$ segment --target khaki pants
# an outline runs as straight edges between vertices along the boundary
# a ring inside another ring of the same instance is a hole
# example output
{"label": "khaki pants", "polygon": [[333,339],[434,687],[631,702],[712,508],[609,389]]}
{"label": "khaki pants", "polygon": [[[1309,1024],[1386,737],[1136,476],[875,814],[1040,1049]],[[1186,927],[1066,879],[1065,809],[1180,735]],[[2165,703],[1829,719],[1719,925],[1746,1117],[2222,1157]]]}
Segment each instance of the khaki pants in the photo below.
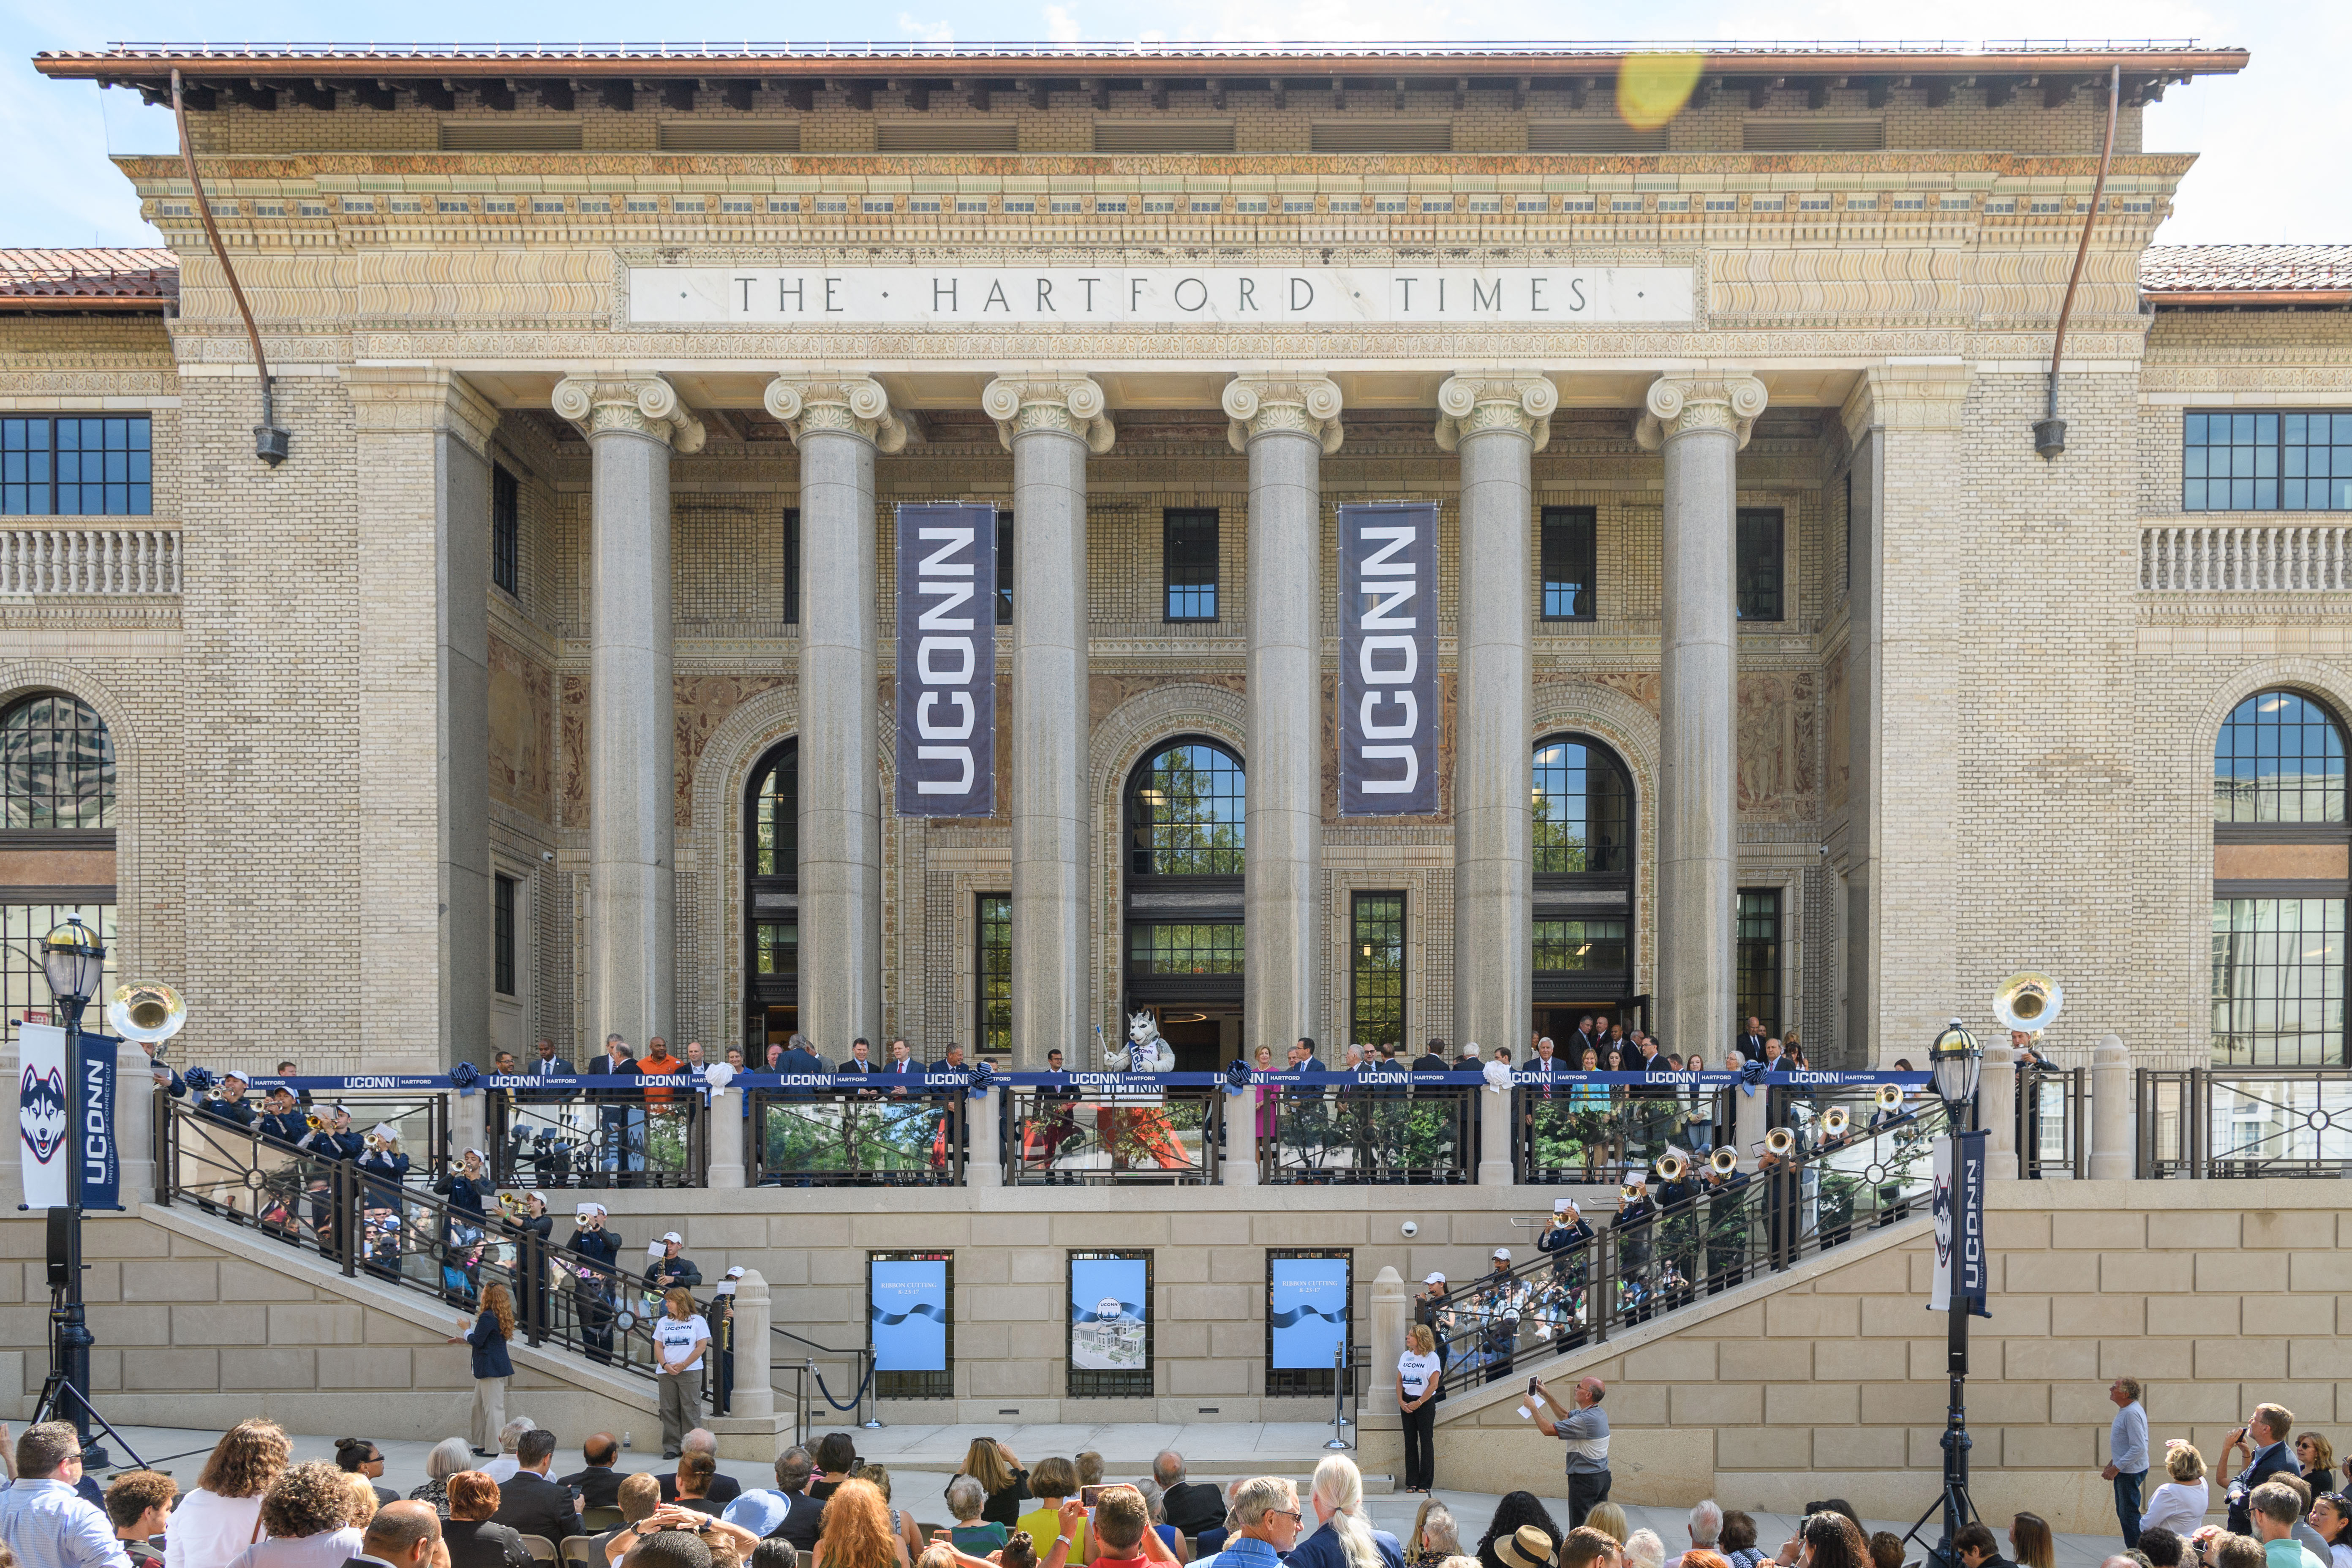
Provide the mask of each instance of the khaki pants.
{"label": "khaki pants", "polygon": [[472,1447],[495,1453],[499,1451],[501,1431],[506,1423],[506,1398],[509,1378],[477,1378],[475,1382],[475,1398],[473,1407],[470,1441]]}
{"label": "khaki pants", "polygon": [[677,1458],[682,1450],[683,1436],[698,1423],[704,1372],[700,1368],[677,1373],[662,1373],[657,1376],[659,1414],[662,1426],[662,1445],[664,1458]]}

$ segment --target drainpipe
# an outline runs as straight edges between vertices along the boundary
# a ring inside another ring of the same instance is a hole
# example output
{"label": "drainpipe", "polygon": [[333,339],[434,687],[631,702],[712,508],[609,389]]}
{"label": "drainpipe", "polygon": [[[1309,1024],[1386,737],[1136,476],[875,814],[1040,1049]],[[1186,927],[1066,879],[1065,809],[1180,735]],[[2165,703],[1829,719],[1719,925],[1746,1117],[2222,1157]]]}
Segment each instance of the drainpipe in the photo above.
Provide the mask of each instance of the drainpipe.
{"label": "drainpipe", "polygon": [[2100,208],[2105,182],[2111,163],[2119,104],[2120,67],[2116,64],[2111,72],[2104,148],[2092,198],[2055,330],[2043,418],[2033,425],[2035,449],[2044,459],[2053,459],[2065,450],[2065,422],[2058,416],[2059,375],[2064,338],[2071,310]]}
{"label": "drainpipe", "polygon": [[201,182],[185,117],[180,72],[174,68],[172,78],[173,103],[184,166],[191,184],[195,207],[226,280],[247,332],[260,382],[261,402],[260,424],[254,427],[255,456],[273,469],[288,457],[290,433],[276,425],[272,384],[255,321],[227,254]]}

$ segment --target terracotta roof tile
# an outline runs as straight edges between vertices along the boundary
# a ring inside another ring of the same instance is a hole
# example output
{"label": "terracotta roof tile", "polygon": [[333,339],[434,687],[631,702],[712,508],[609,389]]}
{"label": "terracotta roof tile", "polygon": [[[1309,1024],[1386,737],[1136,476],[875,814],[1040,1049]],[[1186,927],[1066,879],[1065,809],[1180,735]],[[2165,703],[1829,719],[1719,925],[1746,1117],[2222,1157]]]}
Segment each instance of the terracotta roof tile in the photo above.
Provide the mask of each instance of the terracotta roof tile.
{"label": "terracotta roof tile", "polygon": [[2200,302],[2261,299],[2267,302],[2352,300],[2352,245],[2249,245],[2152,246],[2143,252],[2139,273],[2140,288],[2158,302],[2178,302],[2193,297]]}
{"label": "terracotta roof tile", "polygon": [[0,248],[0,309],[82,308],[87,309],[151,309],[179,298],[179,269],[176,253],[163,247],[81,247],[47,249]]}

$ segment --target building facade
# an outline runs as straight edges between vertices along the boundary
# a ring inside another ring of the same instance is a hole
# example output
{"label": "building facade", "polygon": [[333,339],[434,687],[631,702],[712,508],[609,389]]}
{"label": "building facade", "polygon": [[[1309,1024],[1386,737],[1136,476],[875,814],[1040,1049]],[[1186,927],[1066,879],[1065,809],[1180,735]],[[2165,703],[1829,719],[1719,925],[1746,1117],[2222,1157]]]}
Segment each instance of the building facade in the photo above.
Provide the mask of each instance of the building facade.
{"label": "building facade", "polygon": [[[109,921],[120,971],[185,984],[195,1054],[285,1038],[308,1072],[426,1067],[548,1039],[583,1064],[608,1032],[761,1048],[798,1029],[834,1057],[856,1035],[1079,1065],[1148,1008],[1192,1068],[1294,1039],[1511,1044],[1598,1014],[1718,1060],[1745,1016],[1801,1034],[1815,1065],[1887,1064],[2028,966],[2066,984],[2057,1056],[2116,1034],[2144,1065],[2344,1061],[2348,533],[2323,512],[2352,511],[2352,276],[2338,253],[2150,247],[2191,156],[2142,149],[2141,109],[2168,86],[2245,65],[2236,51],[1714,56],[1681,64],[1560,52],[1092,54],[434,55],[151,52],[42,56],[40,69],[169,102],[177,68],[205,190],[268,359],[285,460],[257,461],[256,355],[178,157],[118,158],[165,244],[156,253],[7,253],[0,338],[7,521],[0,572],[8,921],[36,931],[67,907]],[[996,815],[948,820],[895,814],[896,508],[949,499],[996,511]],[[1399,500],[1436,503],[1439,806],[1423,817],[1339,816],[1339,506]],[[2036,452],[2053,342],[2101,165],[2113,79],[2114,155],[2070,310],[2057,457]]]}

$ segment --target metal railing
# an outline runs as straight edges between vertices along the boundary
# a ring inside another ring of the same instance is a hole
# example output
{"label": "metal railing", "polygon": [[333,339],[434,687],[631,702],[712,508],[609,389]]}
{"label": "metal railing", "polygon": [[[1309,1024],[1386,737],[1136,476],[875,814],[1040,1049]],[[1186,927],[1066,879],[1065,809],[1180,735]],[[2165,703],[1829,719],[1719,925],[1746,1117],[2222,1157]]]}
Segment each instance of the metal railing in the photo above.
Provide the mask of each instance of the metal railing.
{"label": "metal railing", "polygon": [[1219,1181],[1226,1116],[1243,1113],[1228,1107],[1226,1092],[1210,1087],[1153,1089],[1148,1085],[1133,1090],[1087,1091],[1039,1087],[1011,1087],[997,1097],[1003,1182],[1006,1185],[1213,1184]]}
{"label": "metal railing", "polygon": [[1699,1156],[1733,1138],[1736,1089],[1731,1087],[1683,1087],[1570,1082],[1551,1085],[1521,1081],[1513,1092],[1515,1183],[1557,1184],[1608,1181],[1620,1170],[1647,1168],[1670,1147]]}
{"label": "metal railing", "polygon": [[2090,1072],[2086,1067],[2021,1066],[2018,1074],[2013,1137],[2019,1159],[2019,1174],[2025,1179],[2087,1179],[2089,1174]]}
{"label": "metal railing", "polygon": [[1842,1140],[1824,1137],[1821,1116],[1791,1116],[1799,1150],[1769,1170],[1654,1187],[1624,1226],[1596,1215],[1591,1237],[1531,1257],[1434,1297],[1415,1297],[1411,1309],[1438,1337],[1448,1391],[1507,1379],[1516,1366],[1596,1342],[1845,1243],[1858,1234],[1926,1212],[1932,1197],[1931,1140],[1947,1129],[1941,1104],[1926,1097],[1873,1124],[1858,1117]]}
{"label": "metal railing", "polygon": [[536,1347],[551,1345],[640,1377],[653,1378],[656,1363],[650,1326],[658,1300],[626,1268],[560,1245],[499,1215],[472,1212],[402,1184],[371,1177],[353,1161],[311,1158],[292,1146],[199,1110],[163,1098],[157,1128],[155,1198],[163,1205],[185,1205],[295,1248],[315,1251],[344,1274],[435,1297],[470,1318],[489,1283],[506,1284],[517,1309],[517,1340]]}
{"label": "metal railing", "polygon": [[2352,528],[2342,526],[2200,525],[2146,525],[2141,531],[2138,586],[2145,592],[2315,592],[2352,590]]}
{"label": "metal railing", "polygon": [[181,531],[174,528],[19,528],[0,529],[0,595],[68,595],[118,596],[178,595],[181,591]]}
{"label": "metal railing", "polygon": [[2136,1070],[2137,1175],[2144,1179],[2276,1176],[2352,1177],[2352,1072],[2341,1068],[2231,1068]]}
{"label": "metal railing", "polygon": [[[827,1186],[854,1185],[962,1185],[968,1133],[961,1089],[893,1091],[864,1089],[751,1089],[745,1098],[747,1180],[753,1185]],[[709,1114],[734,1113],[730,1105]]]}
{"label": "metal railing", "polygon": [[[868,1408],[873,1381],[873,1358],[869,1350],[832,1348],[779,1325],[771,1325],[771,1378],[781,1395],[785,1377],[792,1380],[791,1405],[794,1443],[813,1443],[815,1436],[811,1398],[813,1391],[828,1409],[856,1424],[861,1409]],[[836,1402],[831,1380],[825,1379],[817,1363],[819,1358],[846,1363],[846,1385],[852,1394],[845,1407]]]}
{"label": "metal railing", "polygon": [[488,1163],[493,1181],[501,1187],[570,1188],[688,1188],[706,1184],[708,1115],[698,1088],[575,1091],[493,1088],[488,1091]]}
{"label": "metal railing", "polygon": [[1251,1111],[1237,1104],[1233,1114],[1255,1113],[1262,1184],[1462,1184],[1475,1181],[1478,1155],[1481,1090],[1470,1085],[1364,1086],[1341,1078],[1306,1077],[1259,1087]]}

